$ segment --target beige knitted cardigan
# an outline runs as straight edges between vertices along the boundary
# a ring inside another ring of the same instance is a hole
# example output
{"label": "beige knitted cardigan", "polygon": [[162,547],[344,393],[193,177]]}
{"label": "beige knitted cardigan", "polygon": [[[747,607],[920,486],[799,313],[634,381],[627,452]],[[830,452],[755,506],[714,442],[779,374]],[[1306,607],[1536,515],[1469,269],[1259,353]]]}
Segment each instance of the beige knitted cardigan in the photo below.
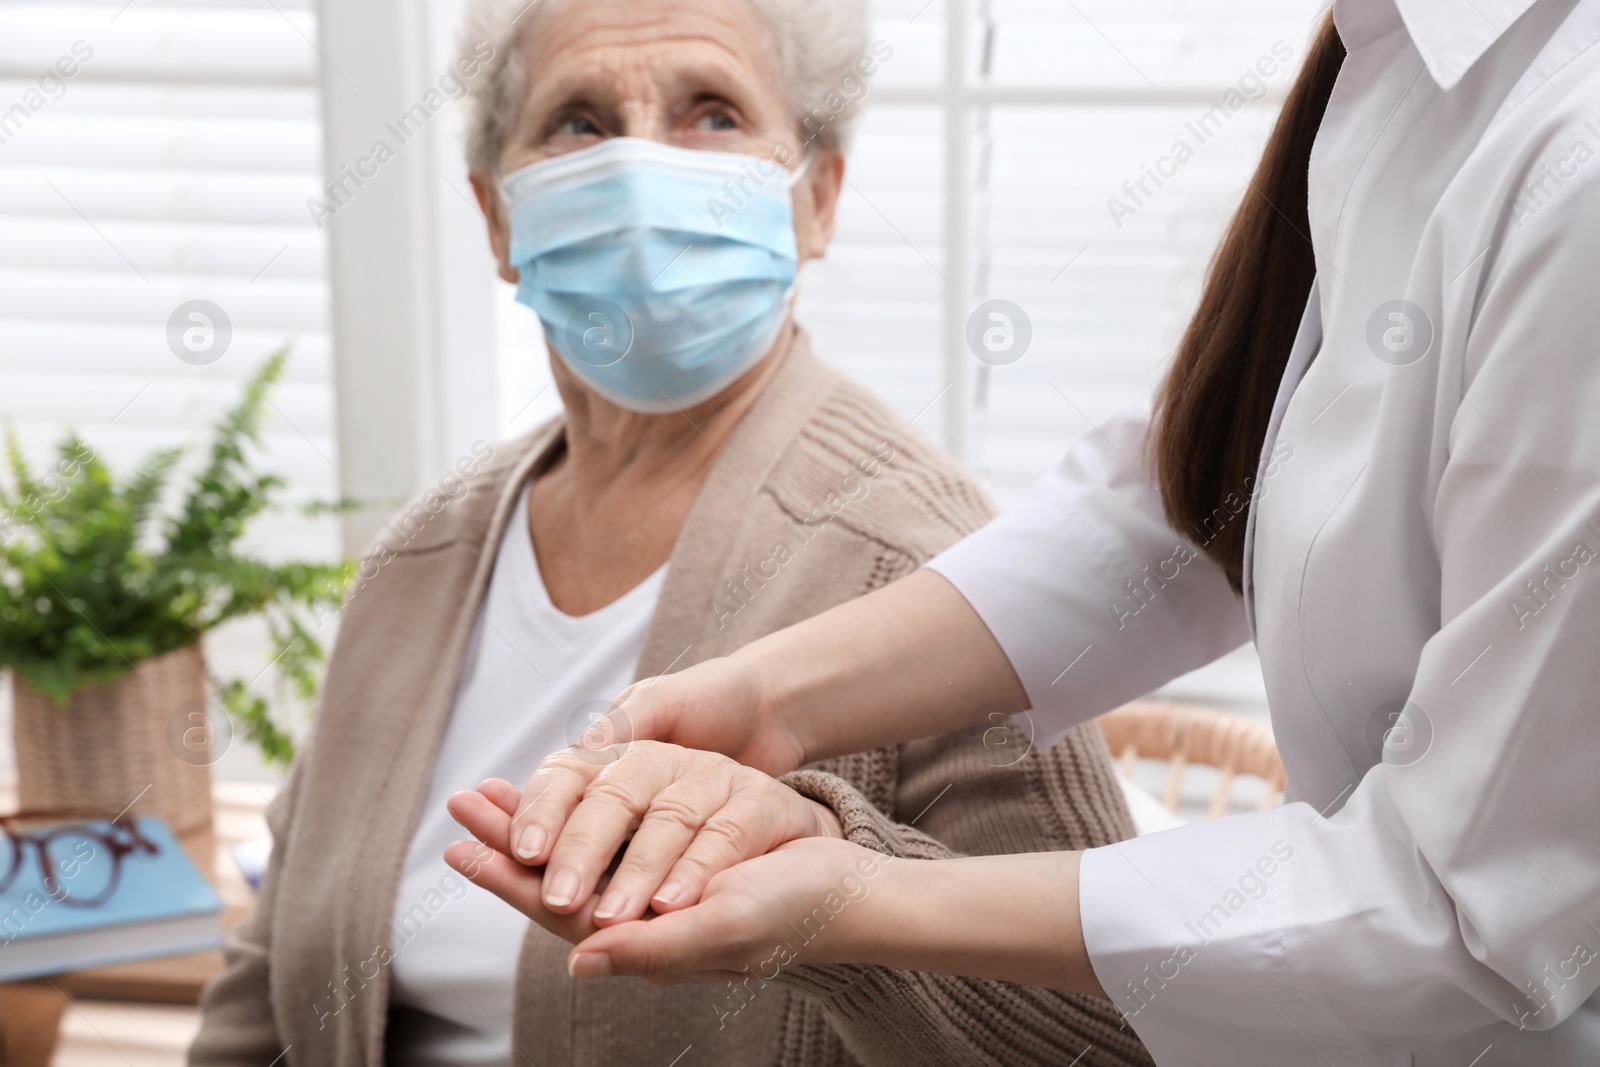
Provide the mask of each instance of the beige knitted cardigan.
{"label": "beige knitted cardigan", "polygon": [[[287,1065],[381,1065],[384,1056],[397,884],[496,551],[523,485],[559,452],[560,423],[493,451],[462,491],[424,496],[391,524],[346,609],[312,737],[270,811],[276,849],[253,917],[228,939],[225,972],[205,991],[203,1024],[189,1061],[204,1067]],[[641,678],[703,661],[901,577],[991,517],[986,497],[937,448],[865,390],[818,362],[799,333],[793,350],[710,474],[678,538],[638,667]],[[577,982],[565,975],[566,944],[530,923],[517,977],[513,1063],[553,1067],[744,1065],[794,1067],[855,1064],[1126,1064],[1151,1062],[1109,1002],[998,983],[864,967],[796,967],[776,982],[736,989],[699,985],[660,988],[632,979]],[[789,777],[791,784],[838,811],[852,840],[890,854],[925,857],[1085,848],[1128,837],[1132,827],[1098,733],[1091,727],[1005,767],[1027,743],[1004,719],[1003,724],[839,759]]]}

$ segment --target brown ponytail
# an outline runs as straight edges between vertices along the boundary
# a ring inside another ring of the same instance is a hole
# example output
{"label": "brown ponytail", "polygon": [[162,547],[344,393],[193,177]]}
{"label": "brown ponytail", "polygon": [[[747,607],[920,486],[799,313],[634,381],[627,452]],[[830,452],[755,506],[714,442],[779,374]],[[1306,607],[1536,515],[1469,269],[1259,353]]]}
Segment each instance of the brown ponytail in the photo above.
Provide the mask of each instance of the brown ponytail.
{"label": "brown ponytail", "polygon": [[1150,438],[1166,514],[1175,527],[1193,537],[1224,570],[1235,590],[1241,590],[1246,526],[1261,454],[1275,399],[1315,275],[1307,208],[1309,159],[1313,143],[1345,53],[1330,16],[1321,29],[1275,125],[1262,158],[1209,269],[1202,295],[1159,396]]}

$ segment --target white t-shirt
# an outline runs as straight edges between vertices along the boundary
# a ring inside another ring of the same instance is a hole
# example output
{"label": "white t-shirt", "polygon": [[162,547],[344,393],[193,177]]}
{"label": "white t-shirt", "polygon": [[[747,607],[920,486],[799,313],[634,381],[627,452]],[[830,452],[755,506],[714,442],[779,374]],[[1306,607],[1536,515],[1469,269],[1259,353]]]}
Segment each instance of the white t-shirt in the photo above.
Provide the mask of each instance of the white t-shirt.
{"label": "white t-shirt", "polygon": [[391,1008],[400,1008],[389,1042],[388,1062],[406,1067],[473,1067],[509,1064],[516,964],[529,920],[487,892],[472,886],[443,863],[443,850],[468,836],[445,809],[448,796],[496,776],[521,785],[542,758],[578,739],[590,718],[633,681],[643,641],[665,577],[665,567],[608,607],[582,617],[567,616],[552,604],[541,576],[526,519],[527,490],[501,544],[485,603],[468,646],[452,712],[402,874],[392,928]]}

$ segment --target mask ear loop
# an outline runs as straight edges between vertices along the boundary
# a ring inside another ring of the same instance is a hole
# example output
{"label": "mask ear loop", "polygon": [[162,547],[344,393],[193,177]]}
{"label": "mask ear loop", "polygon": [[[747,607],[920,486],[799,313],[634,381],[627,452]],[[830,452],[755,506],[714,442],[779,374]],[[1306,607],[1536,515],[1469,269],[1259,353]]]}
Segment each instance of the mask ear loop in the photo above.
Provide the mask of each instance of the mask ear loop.
{"label": "mask ear loop", "polygon": [[511,218],[512,206],[511,196],[498,165],[493,172],[494,187],[500,199],[500,205],[504,212],[507,230],[503,235],[507,243],[507,257],[514,269],[520,272],[524,269],[514,262],[516,251]]}
{"label": "mask ear loop", "polygon": [[[786,180],[786,188],[791,191],[799,185],[806,177],[810,169],[815,156],[814,150],[808,147],[805,152],[799,166],[789,174]],[[792,319],[796,300],[798,295],[799,277],[797,272],[796,278],[784,295],[784,299],[788,309],[787,319]]]}
{"label": "mask ear loop", "polygon": [[807,175],[814,159],[814,151],[808,148],[805,153],[800,164],[786,179],[786,187],[791,190],[800,184]]}

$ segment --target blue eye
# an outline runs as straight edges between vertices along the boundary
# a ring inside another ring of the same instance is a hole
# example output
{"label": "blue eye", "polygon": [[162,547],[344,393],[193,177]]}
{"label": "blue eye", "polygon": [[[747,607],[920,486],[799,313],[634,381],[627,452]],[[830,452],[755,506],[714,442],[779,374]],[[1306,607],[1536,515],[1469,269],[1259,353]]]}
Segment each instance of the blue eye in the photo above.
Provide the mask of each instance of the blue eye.
{"label": "blue eye", "polygon": [[738,128],[732,117],[724,113],[717,112],[702,116],[698,123],[702,129],[718,132],[731,131]]}
{"label": "blue eye", "polygon": [[599,136],[601,132],[597,125],[589,119],[584,117],[574,117],[563,123],[558,132],[574,136]]}

